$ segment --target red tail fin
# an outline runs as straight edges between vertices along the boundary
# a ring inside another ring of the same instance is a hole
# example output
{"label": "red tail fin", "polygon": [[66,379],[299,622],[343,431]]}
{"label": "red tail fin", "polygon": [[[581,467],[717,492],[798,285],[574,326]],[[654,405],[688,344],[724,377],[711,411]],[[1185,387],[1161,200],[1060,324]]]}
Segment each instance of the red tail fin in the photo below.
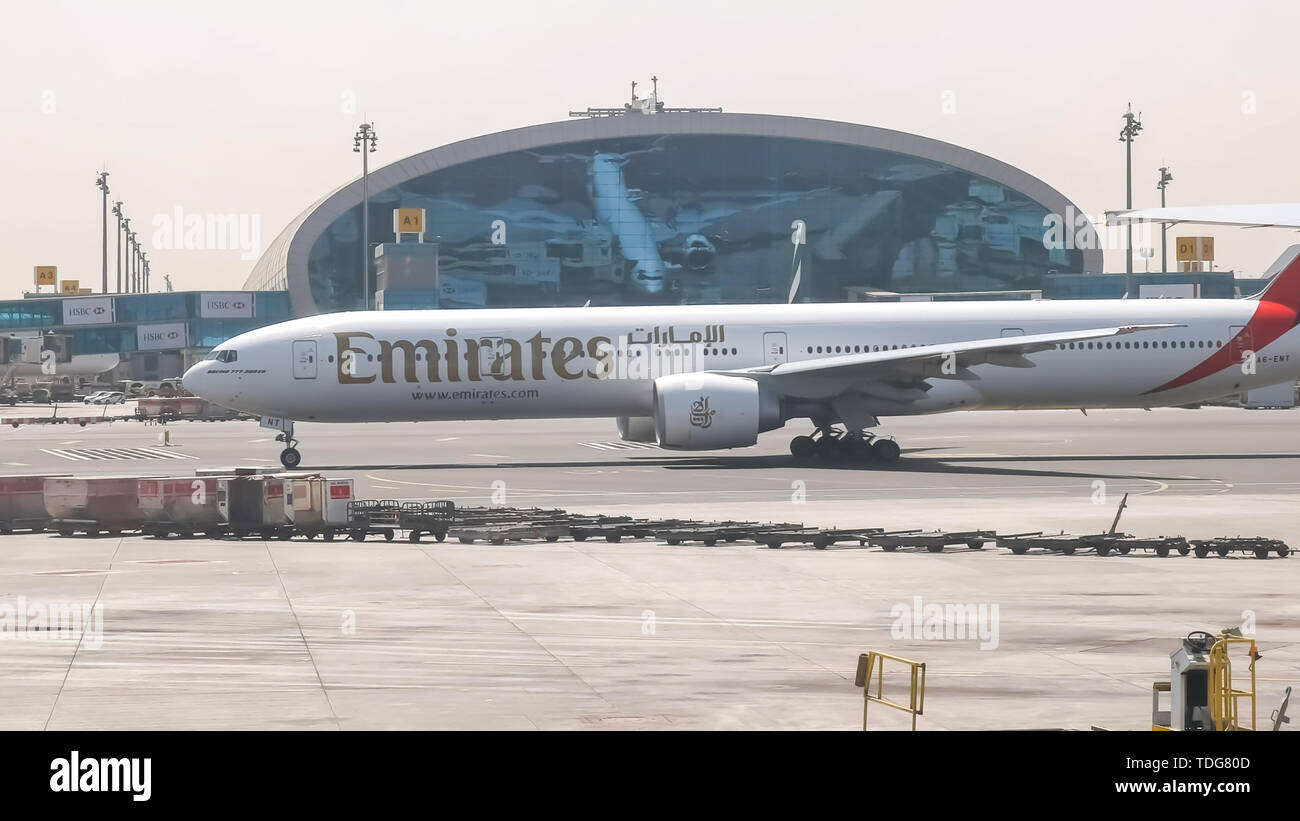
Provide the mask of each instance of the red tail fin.
{"label": "red tail fin", "polygon": [[1282,305],[1294,311],[1300,312],[1300,245],[1292,245],[1275,261],[1265,274],[1265,278],[1272,277],[1268,285],[1254,298]]}

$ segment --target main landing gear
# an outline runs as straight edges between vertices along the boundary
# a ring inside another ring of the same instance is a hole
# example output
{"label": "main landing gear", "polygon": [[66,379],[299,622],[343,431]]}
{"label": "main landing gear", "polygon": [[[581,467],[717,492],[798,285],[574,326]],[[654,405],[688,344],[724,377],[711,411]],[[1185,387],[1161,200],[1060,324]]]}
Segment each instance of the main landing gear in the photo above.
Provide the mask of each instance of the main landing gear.
{"label": "main landing gear", "polygon": [[828,427],[819,429],[810,436],[798,436],[790,441],[790,453],[798,460],[820,459],[829,463],[843,463],[892,465],[899,461],[901,449],[895,440],[881,437],[865,432],[847,432]]}

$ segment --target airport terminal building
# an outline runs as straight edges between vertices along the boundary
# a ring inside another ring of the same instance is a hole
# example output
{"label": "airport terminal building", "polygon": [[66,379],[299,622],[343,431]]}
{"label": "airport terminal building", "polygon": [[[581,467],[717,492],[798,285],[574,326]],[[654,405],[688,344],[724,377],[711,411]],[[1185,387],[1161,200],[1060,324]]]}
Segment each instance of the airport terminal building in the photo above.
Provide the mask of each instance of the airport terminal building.
{"label": "airport terminal building", "polygon": [[[1101,250],[1047,246],[1045,218],[1084,212],[1045,182],[996,159],[941,141],[881,128],[817,119],[664,107],[653,97],[616,109],[590,109],[569,120],[520,128],[436,147],[369,173],[370,306],[382,309],[512,307],[642,304],[836,302],[870,299],[1119,298],[1125,295],[1227,298],[1252,294],[1260,282],[1236,279],[1230,270],[1180,274],[1103,274]],[[242,291],[64,296],[37,296],[0,303],[1,366],[15,366],[38,334],[63,357],[102,357],[118,378],[147,379],[175,377],[214,346],[246,330],[299,316],[364,308],[362,182],[359,178],[332,191],[290,221],[255,263]],[[0,381],[17,371],[0,367]]]}
{"label": "airport terminal building", "polygon": [[[1082,213],[1065,196],[1032,175],[990,157],[940,141],[876,127],[798,117],[662,109],[661,105],[510,130],[437,147],[369,173],[369,237],[373,255],[375,308],[506,307],[583,305],[845,301],[880,292],[923,293],[1038,291],[1052,273],[1100,273],[1101,251],[1044,247],[1044,219],[1050,214]],[[361,179],[325,195],[290,223],[256,263],[245,289],[288,291],[294,316],[363,308]],[[396,209],[422,210],[422,233],[394,233]]]}
{"label": "airport terminal building", "polygon": [[0,386],[13,377],[38,381],[49,377],[37,367],[41,350],[55,352],[58,373],[84,378],[111,372],[114,379],[156,380],[176,377],[215,346],[236,335],[291,318],[288,295],[282,292],[248,292],[212,291],[63,296],[29,295],[26,299],[0,300]]}

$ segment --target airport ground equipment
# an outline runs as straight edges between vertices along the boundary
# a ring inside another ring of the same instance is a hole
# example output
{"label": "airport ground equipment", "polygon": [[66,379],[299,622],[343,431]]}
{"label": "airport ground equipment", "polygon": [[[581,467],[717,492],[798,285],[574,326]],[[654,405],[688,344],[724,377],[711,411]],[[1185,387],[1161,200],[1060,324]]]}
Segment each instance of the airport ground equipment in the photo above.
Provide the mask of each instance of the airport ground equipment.
{"label": "airport ground equipment", "polygon": [[[863,730],[867,730],[868,707],[873,702],[908,713],[911,717],[911,730],[916,731],[916,717],[924,714],[926,663],[874,651],[859,655],[855,679],[855,686],[862,688],[864,697],[863,714]],[[908,668],[909,688],[907,703],[896,702],[884,696],[884,667],[887,660]]]}
{"label": "airport ground equipment", "polygon": [[80,532],[93,536],[105,531],[110,535],[118,535],[125,531],[139,530],[145,518],[140,510],[137,493],[137,483],[141,477],[134,476],[48,477],[43,484],[44,505],[51,518],[47,526],[65,536]]}
{"label": "airport ground equipment", "polygon": [[[1152,683],[1152,730],[1176,730],[1227,731],[1256,729],[1256,662],[1261,656],[1253,638],[1242,636],[1240,630],[1233,628],[1214,634],[1197,630],[1189,634],[1170,655],[1170,680]],[[1235,646],[1245,652],[1237,654],[1239,664],[1244,654],[1249,678],[1249,688],[1239,687],[1233,677],[1233,660],[1231,651]],[[1160,693],[1169,693],[1169,710],[1160,710]],[[1241,704],[1244,699],[1249,704],[1249,723],[1247,727]],[[1279,712],[1284,716],[1285,702]],[[1275,730],[1282,723],[1274,721]]]}
{"label": "airport ground equipment", "polygon": [[[760,543],[768,543],[765,536],[771,533],[784,534],[784,541],[793,541],[796,535],[806,535],[812,530],[795,523],[765,523],[734,521],[713,522],[701,521],[681,523],[655,530],[651,535],[673,547],[688,542],[699,542],[707,546],[713,546],[720,542],[735,542],[743,539]],[[776,542],[774,546],[779,547],[781,542]]]}
{"label": "airport ground equipment", "polygon": [[570,534],[574,541],[584,541],[590,538],[604,538],[607,542],[616,543],[625,538],[640,539],[653,538],[656,531],[690,524],[689,520],[677,519],[654,520],[648,519],[633,519],[629,517],[597,517],[590,523],[576,523],[570,526]]}
{"label": "airport ground equipment", "polygon": [[50,517],[44,503],[44,483],[46,478],[63,477],[67,474],[45,474],[38,475],[0,476],[0,534],[10,533],[16,530],[39,532],[43,531]]}
{"label": "airport ground equipment", "polygon": [[286,522],[291,528],[294,535],[302,535],[311,540],[318,536],[330,541],[338,534],[350,535],[354,532],[350,524],[349,505],[354,499],[353,480],[348,478],[328,478],[315,474],[286,476],[284,505]]}
{"label": "airport ground equipment", "polygon": [[1124,556],[1135,550],[1148,550],[1160,557],[1165,557],[1176,551],[1181,555],[1187,555],[1191,549],[1189,541],[1182,536],[1142,538],[1126,534],[1100,534],[1083,538],[1090,542],[1098,556],[1108,556],[1113,552]]}
{"label": "airport ground equipment", "polygon": [[138,399],[134,416],[140,421],[152,421],[164,423],[172,421],[219,421],[239,418],[240,414],[198,397],[153,397]]}
{"label": "airport ground equipment", "polygon": [[228,530],[218,505],[218,493],[219,477],[183,477],[137,480],[138,505],[143,519],[140,530],[143,534],[165,539],[173,534],[186,538],[200,534],[214,539]]}
{"label": "airport ground equipment", "polygon": [[418,543],[424,534],[432,535],[438,543],[444,541],[455,520],[456,510],[454,503],[450,501],[430,501],[426,502],[406,502],[401,505],[399,516],[399,526],[407,532],[409,542]]}
{"label": "airport ground equipment", "polygon": [[217,486],[218,508],[223,520],[228,525],[226,533],[237,538],[259,536],[264,539],[277,538],[285,541],[295,534],[292,507],[292,480],[316,475],[314,474],[260,474],[244,470],[231,477],[219,477]]}
{"label": "airport ground equipment", "polygon": [[386,541],[392,541],[400,529],[401,504],[395,500],[353,500],[347,504],[347,524],[349,537],[355,541],[364,541],[367,536],[373,534],[381,535]]}
{"label": "airport ground equipment", "polygon": [[1291,719],[1287,714],[1290,699],[1292,692],[1292,687],[1288,686],[1285,690],[1283,698],[1278,708],[1272,712],[1270,719],[1273,731],[1278,731],[1282,729],[1282,725],[1290,723]]}
{"label": "airport ground equipment", "polygon": [[1287,557],[1290,552],[1289,546],[1283,541],[1261,537],[1217,537],[1209,540],[1191,540],[1192,550],[1197,558],[1205,558],[1212,552],[1221,557],[1226,557],[1233,552],[1249,553],[1260,559],[1266,559],[1271,552],[1281,559]]}
{"label": "airport ground equipment", "polygon": [[757,533],[752,540],[765,545],[771,549],[780,549],[786,544],[808,544],[820,550],[842,542],[856,542],[859,547],[866,547],[870,539],[885,532],[882,528],[834,529],[822,528],[810,528],[800,526],[792,529],[778,528],[766,529]]}
{"label": "airport ground equipment", "polygon": [[1008,549],[1016,555],[1022,555],[1033,549],[1072,555],[1078,550],[1088,546],[1079,536],[1064,533],[1046,534],[1040,531],[1023,533],[998,535],[995,540],[996,546]]}
{"label": "airport ground equipment", "polygon": [[887,552],[893,552],[901,548],[923,548],[932,553],[941,553],[947,545],[963,545],[972,550],[981,550],[986,543],[997,539],[997,535],[994,531],[980,530],[951,532],[937,531],[905,530],[903,531],[883,532],[869,538],[869,542]]}

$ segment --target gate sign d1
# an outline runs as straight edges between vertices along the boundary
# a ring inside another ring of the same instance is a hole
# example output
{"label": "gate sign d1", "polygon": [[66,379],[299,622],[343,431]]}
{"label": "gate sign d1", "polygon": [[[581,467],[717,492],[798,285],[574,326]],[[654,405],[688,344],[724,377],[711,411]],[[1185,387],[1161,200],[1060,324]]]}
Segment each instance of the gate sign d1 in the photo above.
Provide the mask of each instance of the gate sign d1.
{"label": "gate sign d1", "polygon": [[253,295],[245,292],[202,292],[200,296],[200,316],[204,318],[253,318]]}
{"label": "gate sign d1", "polygon": [[1214,249],[1214,237],[1177,237],[1176,242],[1176,261],[1211,261],[1215,260]]}

